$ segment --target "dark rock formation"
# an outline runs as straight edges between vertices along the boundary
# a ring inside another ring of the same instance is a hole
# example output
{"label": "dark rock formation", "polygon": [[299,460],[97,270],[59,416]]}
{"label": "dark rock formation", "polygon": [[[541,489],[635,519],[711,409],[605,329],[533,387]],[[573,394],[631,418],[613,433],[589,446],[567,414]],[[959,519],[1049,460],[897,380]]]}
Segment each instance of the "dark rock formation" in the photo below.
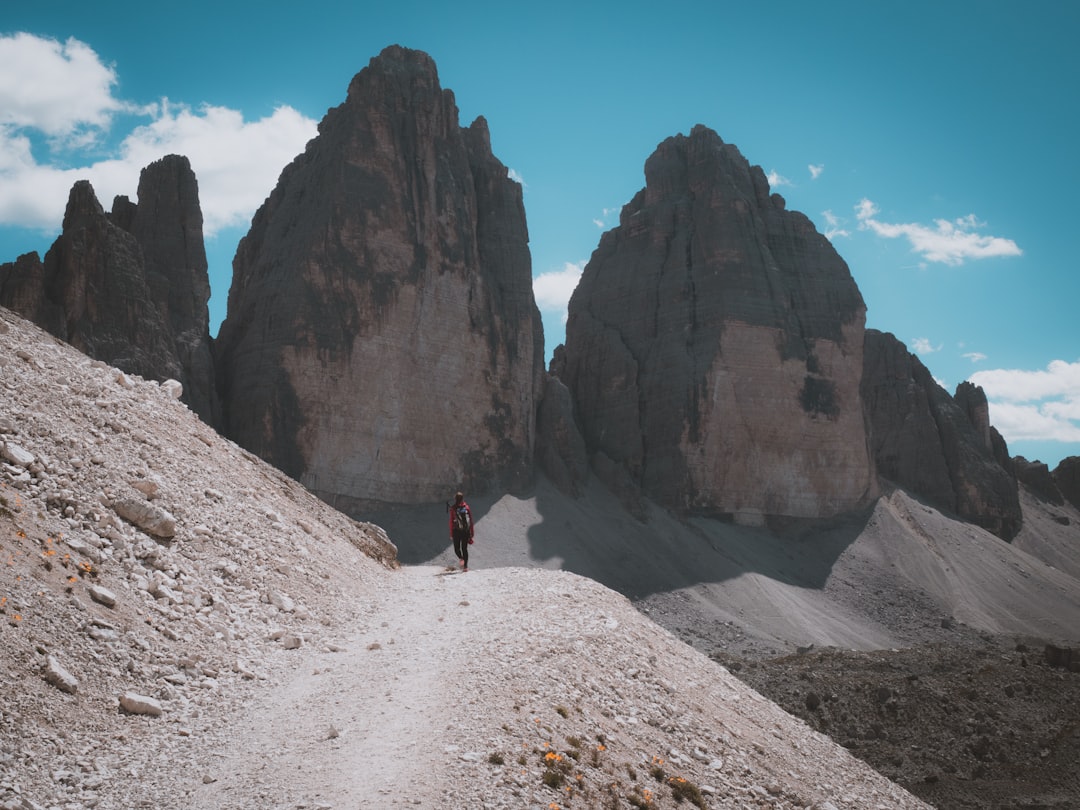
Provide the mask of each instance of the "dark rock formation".
{"label": "dark rock formation", "polygon": [[1012,458],[1012,469],[1018,480],[1024,484],[1038,497],[1042,500],[1055,505],[1063,505],[1065,500],[1054,479],[1047,465],[1040,461],[1028,461],[1023,455]]}
{"label": "dark rock formation", "polygon": [[227,434],[344,509],[369,501],[408,503],[443,498],[457,486],[470,491],[519,486],[531,477],[536,405],[543,378],[543,332],[532,294],[531,263],[521,189],[491,152],[486,122],[481,118],[462,130],[453,94],[440,88],[435,65],[426,53],[388,47],[351,81],[346,102],[328,112],[305,152],[288,165],[237,250],[227,316],[215,345]]}
{"label": "dark rock formation", "polygon": [[1064,498],[1080,511],[1080,456],[1071,456],[1063,459],[1053,471],[1053,477],[1056,485]]}
{"label": "dark rock formation", "polygon": [[63,327],[63,314],[58,303],[50,300],[46,294],[45,267],[36,251],[19,256],[15,262],[0,264],[0,304],[10,309],[54,335],[58,334]]}
{"label": "dark rock formation", "polygon": [[2,303],[95,359],[103,360],[123,370],[152,379],[179,378],[180,372],[168,326],[155,306],[145,279],[142,251],[135,237],[110,222],[88,181],[78,181],[71,190],[61,234],[48,251],[43,264],[36,262],[36,254],[22,257],[13,265],[6,265],[0,276],[5,278]]}
{"label": "dark rock formation", "polygon": [[975,523],[1005,539],[1011,539],[1020,528],[1021,512],[1015,478],[998,460],[998,454],[1008,459],[1003,441],[989,425],[984,392],[976,386],[962,387],[956,401],[934,381],[926,367],[892,334],[866,330],[862,390],[874,460],[879,474],[936,506]]}
{"label": "dark rock formation", "polygon": [[121,196],[115,199],[112,214],[105,214],[88,181],[77,182],[71,191],[62,232],[41,263],[36,253],[21,256],[16,262],[0,266],[0,302],[90,356],[151,380],[178,379],[184,386],[183,400],[207,422],[216,425],[220,417],[215,389],[207,304],[210,292],[196,179],[187,158],[171,155],[146,167],[140,177],[138,205]]}
{"label": "dark rock formation", "polygon": [[768,515],[815,517],[840,513],[863,505],[876,495],[876,479],[867,446],[860,394],[865,306],[845,263],[804,215],[786,210],[782,197],[771,194],[763,172],[710,130],[699,126],[690,135],[668,138],[645,163],[646,185],[622,211],[619,226],[603,236],[570,302],[563,378],[574,396],[576,410],[589,451],[621,467],[645,494],[670,507],[757,521]]}
{"label": "dark rock formation", "polygon": [[585,444],[573,416],[573,403],[569,390],[557,376],[547,375],[537,415],[535,453],[538,466],[557,487],[566,494],[577,496],[588,476],[589,468],[588,456]]}
{"label": "dark rock formation", "polygon": [[134,235],[142,249],[146,281],[157,310],[166,317],[174,339],[177,358],[180,364],[185,402],[209,424],[216,425],[220,422],[220,409],[216,393],[209,327],[208,302],[211,294],[203,235],[203,223],[196,177],[186,156],[170,155],[142,169],[138,190],[138,204],[134,205],[122,196],[114,201],[111,219]]}

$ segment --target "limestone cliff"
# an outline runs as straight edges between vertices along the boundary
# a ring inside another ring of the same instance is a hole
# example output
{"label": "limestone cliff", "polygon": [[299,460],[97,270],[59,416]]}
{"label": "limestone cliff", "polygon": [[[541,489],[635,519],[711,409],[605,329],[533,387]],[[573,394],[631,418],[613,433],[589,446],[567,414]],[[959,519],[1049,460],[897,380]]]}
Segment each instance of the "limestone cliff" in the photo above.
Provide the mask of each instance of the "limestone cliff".
{"label": "limestone cliff", "polygon": [[187,158],[171,154],[143,169],[138,189],[138,205],[122,195],[114,200],[112,213],[105,213],[88,181],[79,181],[72,187],[61,233],[42,262],[35,252],[20,257],[16,262],[0,265],[0,303],[89,355],[154,381],[175,378],[184,383],[183,400],[208,423],[216,426],[220,417],[215,390],[208,310],[210,291],[197,183]]}
{"label": "limestone cliff", "polygon": [[485,120],[461,129],[453,93],[440,87],[435,65],[426,54],[394,46],[386,49],[352,80],[345,103],[327,112],[316,137],[282,173],[277,186],[257,213],[236,254],[227,315],[215,347],[227,434],[344,509],[363,501],[414,502],[443,498],[457,486],[472,491],[521,485],[531,477],[536,401],[543,376],[543,336],[531,286],[531,263],[521,188],[492,154]]}
{"label": "limestone cliff", "polygon": [[112,219],[134,235],[142,249],[146,281],[157,310],[166,318],[173,336],[185,401],[209,424],[216,425],[220,422],[220,408],[216,394],[209,326],[208,302],[211,294],[203,233],[203,222],[196,177],[186,156],[169,155],[145,167],[140,174],[137,206],[122,197],[114,201]]}
{"label": "limestone cliff", "polygon": [[962,383],[955,400],[933,379],[926,367],[891,334],[867,330],[862,388],[876,466],[883,477],[936,505],[987,529],[1008,541],[1018,532],[1022,519],[1016,480],[1000,459],[1009,459],[1004,441],[989,424],[985,395],[979,387]]}
{"label": "limestone cliff", "polygon": [[626,472],[647,495],[670,507],[755,521],[769,515],[817,517],[848,511],[868,503],[878,491],[868,447],[860,391],[865,306],[845,263],[804,215],[786,210],[782,197],[771,194],[764,173],[709,129],[698,126],[688,135],[666,139],[645,164],[646,185],[621,212],[619,226],[603,235],[569,304],[564,375],[592,459]]}

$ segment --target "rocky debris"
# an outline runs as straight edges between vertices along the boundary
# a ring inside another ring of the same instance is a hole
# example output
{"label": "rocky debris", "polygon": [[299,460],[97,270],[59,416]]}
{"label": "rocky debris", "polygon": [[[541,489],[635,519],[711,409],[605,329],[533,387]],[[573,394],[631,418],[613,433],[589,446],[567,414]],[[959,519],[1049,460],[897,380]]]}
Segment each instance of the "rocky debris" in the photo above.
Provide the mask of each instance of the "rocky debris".
{"label": "rocky debris", "polygon": [[999,807],[1067,808],[1077,806],[1080,778],[1074,766],[1080,759],[1080,674],[1051,668],[1024,639],[975,635],[956,643],[923,645],[906,649],[859,652],[828,648],[800,656],[787,656],[758,661],[719,654],[713,656],[746,683],[815,729],[826,734],[880,772],[940,810]]}
{"label": "rocky debris", "polygon": [[215,345],[227,436],[297,479],[330,503],[351,511],[370,501],[406,503],[439,500],[460,487],[472,492],[522,486],[532,474],[535,413],[543,375],[542,327],[532,294],[531,263],[521,189],[491,152],[487,123],[481,118],[463,130],[453,94],[441,88],[434,63],[428,55],[396,46],[387,48],[352,80],[344,103],[328,112],[305,152],[288,165],[237,250],[226,318]]}
{"label": "rocky debris", "polygon": [[645,164],[646,185],[621,212],[619,226],[603,235],[569,304],[563,380],[569,387],[588,450],[621,466],[645,495],[668,507],[760,523],[766,515],[822,517],[858,508],[872,501],[878,487],[867,445],[860,395],[865,305],[845,263],[803,214],[786,210],[782,197],[771,193],[764,173],[706,127],[662,142]]}
{"label": "rocky debris", "polygon": [[1000,441],[983,416],[986,395],[974,385],[962,386],[957,392],[963,407],[938,385],[924,365],[892,334],[867,329],[865,337],[864,368],[861,389],[869,427],[870,446],[879,475],[936,506],[985,528],[1007,541],[1012,539],[1021,527],[1022,515],[1015,477],[1000,464],[999,455],[1008,456],[1006,451],[994,449]]}
{"label": "rocky debris", "polygon": [[1080,511],[1080,456],[1072,456],[1064,459],[1060,462],[1053,472],[1053,477],[1056,485],[1066,500]]}
{"label": "rocky debris", "polygon": [[[339,644],[342,631],[365,612],[364,588],[396,554],[383,535],[346,518],[303,490],[298,484],[220,437],[158,385],[84,356],[0,308],[0,559],[5,566],[0,588],[0,807],[134,807],[150,797],[160,806],[183,806],[188,768],[160,768],[161,761],[182,762],[227,740],[229,716],[289,665],[271,634],[278,629],[304,640],[305,650]],[[151,535],[112,508],[127,503],[144,507],[171,528],[169,539]],[[304,592],[286,613],[261,599],[270,590],[291,594],[294,587]],[[161,772],[155,794],[140,780],[116,778],[123,774]],[[140,724],[140,711],[161,715],[152,726]]]}

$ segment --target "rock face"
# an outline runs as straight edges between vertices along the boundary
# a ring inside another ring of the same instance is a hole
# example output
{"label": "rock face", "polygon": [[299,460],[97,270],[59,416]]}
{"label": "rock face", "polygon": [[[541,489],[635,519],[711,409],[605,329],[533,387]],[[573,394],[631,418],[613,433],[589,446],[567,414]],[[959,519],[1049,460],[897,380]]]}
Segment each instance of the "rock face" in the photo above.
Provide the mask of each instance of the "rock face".
{"label": "rock face", "polygon": [[1063,505],[1065,500],[1050,471],[1047,464],[1036,460],[1031,462],[1021,455],[1012,459],[1012,468],[1018,480],[1023,483],[1038,497],[1042,500],[1055,505]]}
{"label": "rock face", "polygon": [[1053,471],[1053,477],[1056,484],[1063,497],[1075,507],[1080,510],[1080,456],[1072,456],[1063,459]]}
{"label": "rock face", "polygon": [[121,196],[114,201],[112,219],[134,235],[142,249],[146,282],[158,311],[165,317],[171,330],[181,371],[180,381],[184,387],[184,401],[210,425],[220,423],[220,408],[216,393],[209,327],[208,302],[211,294],[203,234],[203,223],[196,177],[186,156],[169,155],[143,169],[140,175],[137,206]]}
{"label": "rock face", "polygon": [[144,273],[142,250],[134,236],[112,223],[100,205],[88,180],[73,185],[65,214],[62,233],[47,253],[43,264],[35,262],[36,253],[0,270],[4,295],[2,303],[93,358],[103,360],[123,370],[156,380],[181,375],[168,326],[153,302]]}
{"label": "rock face", "polygon": [[1019,530],[1022,518],[1015,478],[999,461],[1009,457],[1003,440],[989,424],[985,395],[981,389],[966,382],[958,388],[956,400],[937,384],[923,364],[894,335],[867,329],[862,387],[875,465],[882,476],[935,505],[979,525],[1008,540]]}
{"label": "rock face", "polygon": [[635,480],[644,493],[667,506],[707,514],[729,514],[750,523],[769,515],[819,517],[862,507],[878,493],[868,447],[860,395],[865,305],[845,263],[804,215],[786,210],[782,197],[771,194],[764,173],[709,129],[699,126],[689,135],[667,139],[645,163],[646,185],[622,211],[619,226],[603,236],[570,302],[564,373],[593,463],[609,460]]}
{"label": "rock face", "polygon": [[388,47],[352,80],[345,103],[329,111],[306,150],[287,167],[238,248],[226,320],[215,345],[227,434],[343,509],[365,501],[409,503],[442,498],[459,486],[473,492],[523,484],[531,475],[536,403],[544,369],[542,327],[532,294],[531,263],[521,188],[492,154],[483,118],[462,130],[453,94],[440,88],[435,65],[426,53]]}
{"label": "rock face", "polygon": [[208,423],[217,425],[220,415],[214,385],[208,309],[210,291],[196,178],[186,157],[171,155],[146,167],[141,174],[137,204],[117,196],[111,214],[105,213],[88,181],[78,181],[71,190],[62,233],[41,262],[36,253],[21,256],[16,262],[0,266],[0,302],[88,355],[152,380],[177,379],[184,385],[184,400]]}

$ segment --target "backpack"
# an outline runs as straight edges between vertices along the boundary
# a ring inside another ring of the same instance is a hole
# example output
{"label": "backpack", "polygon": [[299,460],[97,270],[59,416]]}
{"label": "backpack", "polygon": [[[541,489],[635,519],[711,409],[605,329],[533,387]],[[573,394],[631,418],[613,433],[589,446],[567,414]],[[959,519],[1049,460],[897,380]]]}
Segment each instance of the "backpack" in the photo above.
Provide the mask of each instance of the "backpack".
{"label": "backpack", "polygon": [[468,508],[463,504],[458,506],[453,507],[454,511],[453,519],[455,531],[462,532],[468,532],[470,529],[470,520]]}

